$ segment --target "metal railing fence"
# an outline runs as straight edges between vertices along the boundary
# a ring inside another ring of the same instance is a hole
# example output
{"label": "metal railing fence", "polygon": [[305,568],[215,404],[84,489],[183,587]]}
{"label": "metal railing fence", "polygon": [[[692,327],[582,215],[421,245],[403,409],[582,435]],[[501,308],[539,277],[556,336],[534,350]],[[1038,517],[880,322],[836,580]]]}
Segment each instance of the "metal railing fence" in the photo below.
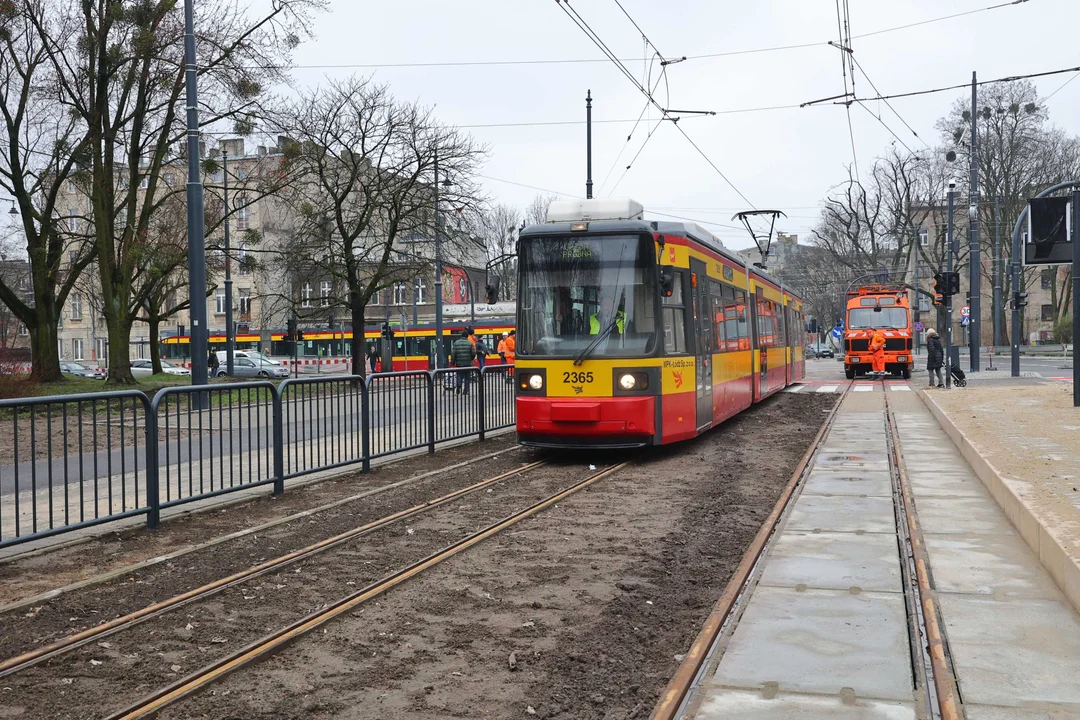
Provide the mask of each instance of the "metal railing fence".
{"label": "metal railing fence", "polygon": [[272,484],[274,494],[283,493],[287,479],[353,465],[367,473],[372,459],[424,448],[433,455],[437,444],[515,425],[513,366],[495,366],[377,374],[370,377],[343,375],[286,380],[278,385],[266,381],[171,387],[160,390],[152,399],[138,390],[0,400],[0,548],[144,513],[149,527],[157,527],[162,509],[248,488]]}

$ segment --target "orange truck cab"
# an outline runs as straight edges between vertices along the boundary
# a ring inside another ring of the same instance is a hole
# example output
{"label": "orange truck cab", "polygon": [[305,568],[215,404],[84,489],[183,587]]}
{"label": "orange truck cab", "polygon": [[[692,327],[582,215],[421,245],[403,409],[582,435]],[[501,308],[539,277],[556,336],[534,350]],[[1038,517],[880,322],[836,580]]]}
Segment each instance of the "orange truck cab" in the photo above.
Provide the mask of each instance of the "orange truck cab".
{"label": "orange truck cab", "polygon": [[913,352],[913,338],[908,293],[902,285],[868,285],[847,292],[844,351],[845,376],[850,380],[873,369],[873,355],[870,346],[873,335],[880,330],[885,337],[885,372],[910,379],[914,363]]}

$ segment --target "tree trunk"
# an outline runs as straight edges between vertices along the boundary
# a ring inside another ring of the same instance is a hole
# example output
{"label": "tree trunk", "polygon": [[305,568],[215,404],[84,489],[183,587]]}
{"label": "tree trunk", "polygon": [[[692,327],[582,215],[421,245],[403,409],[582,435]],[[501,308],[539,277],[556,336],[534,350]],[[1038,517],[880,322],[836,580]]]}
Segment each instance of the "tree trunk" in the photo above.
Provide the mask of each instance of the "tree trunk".
{"label": "tree trunk", "polygon": [[60,361],[58,347],[58,340],[57,319],[54,307],[46,303],[40,303],[35,307],[36,322],[32,325],[28,324],[30,336],[32,365],[30,379],[39,382],[59,382],[65,380],[60,370]]}
{"label": "tree trunk", "polygon": [[135,380],[131,372],[130,361],[130,342],[131,326],[123,323],[114,318],[110,318],[107,313],[106,320],[109,340],[108,353],[108,369],[107,384],[124,385],[135,384]]}
{"label": "tree trunk", "polygon": [[159,337],[159,332],[160,316],[149,312],[149,320],[148,322],[150,339],[150,350],[153,374],[161,374],[162,372]]}

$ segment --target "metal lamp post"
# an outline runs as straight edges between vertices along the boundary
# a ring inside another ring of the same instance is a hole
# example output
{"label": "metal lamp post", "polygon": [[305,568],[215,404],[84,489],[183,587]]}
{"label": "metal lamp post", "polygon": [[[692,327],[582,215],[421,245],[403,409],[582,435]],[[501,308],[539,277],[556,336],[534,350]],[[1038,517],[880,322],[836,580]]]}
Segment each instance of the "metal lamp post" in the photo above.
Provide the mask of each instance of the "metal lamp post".
{"label": "metal lamp post", "polygon": [[[950,181],[947,197],[947,272],[951,275],[954,265],[954,215],[955,183]],[[953,297],[951,293],[946,295],[946,322],[945,351],[946,389],[951,389],[952,384],[951,377],[953,318]]]}
{"label": "metal lamp post", "polygon": [[228,190],[228,154],[223,151],[223,199],[225,212],[224,219],[225,290],[226,354],[226,370],[229,377],[234,377],[235,331],[233,311],[233,299],[231,269],[230,222],[230,212]]}
{"label": "metal lamp post", "polygon": [[[436,363],[438,368],[446,368],[446,355],[443,336],[443,270],[442,241],[440,232],[441,218],[439,203],[439,173],[438,156],[436,152],[434,162],[434,199],[435,221],[435,280],[434,284],[435,300],[435,315]],[[444,185],[448,187],[452,184],[447,177]]]}

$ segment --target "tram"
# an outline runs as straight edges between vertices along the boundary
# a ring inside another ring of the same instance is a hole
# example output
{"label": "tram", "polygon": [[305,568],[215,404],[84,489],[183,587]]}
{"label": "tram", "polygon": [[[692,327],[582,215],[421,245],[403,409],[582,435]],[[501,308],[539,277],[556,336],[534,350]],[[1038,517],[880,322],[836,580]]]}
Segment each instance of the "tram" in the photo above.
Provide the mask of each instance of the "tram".
{"label": "tram", "polygon": [[[393,371],[428,370],[435,368],[435,323],[421,323],[403,328],[396,322],[390,322],[393,335],[391,351],[392,355]],[[335,330],[309,327],[300,329],[303,338],[296,349],[298,357],[305,360],[351,356],[353,330]],[[488,364],[496,364],[502,361],[495,352],[503,332],[514,330],[514,319],[507,317],[486,317],[475,322],[454,320],[444,323],[443,339],[447,357],[452,343],[466,326],[472,326],[479,337],[493,352],[485,357]],[[287,337],[285,330],[274,330],[269,333],[270,344],[266,345],[259,333],[237,334],[235,344],[236,350],[258,350],[272,356],[291,357],[293,353],[292,344]],[[162,358],[190,362],[190,338],[187,334],[161,338]],[[365,329],[364,338],[367,345],[375,348],[379,358],[380,372],[384,339],[381,325],[370,325]],[[209,351],[224,351],[226,347],[224,334],[212,333],[209,338]]]}
{"label": "tram", "polygon": [[724,246],[716,237],[694,224],[643,220],[643,207],[632,199],[552,202],[545,224],[529,226],[520,233],[516,372],[518,440],[525,445],[564,448],[627,448],[671,443],[695,437],[805,376],[802,300]]}

